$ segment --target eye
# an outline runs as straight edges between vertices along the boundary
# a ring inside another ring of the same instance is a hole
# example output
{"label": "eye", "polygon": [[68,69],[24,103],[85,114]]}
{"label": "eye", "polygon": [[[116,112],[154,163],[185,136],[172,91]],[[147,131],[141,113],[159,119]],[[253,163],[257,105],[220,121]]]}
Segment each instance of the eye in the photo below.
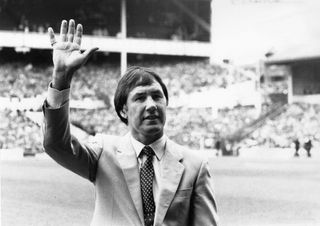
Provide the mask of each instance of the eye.
{"label": "eye", "polygon": [[163,95],[159,93],[160,94],[155,94],[151,97],[155,100],[158,100],[163,98]]}
{"label": "eye", "polygon": [[143,96],[138,96],[133,100],[138,101],[143,101],[145,98],[145,96],[141,95]]}

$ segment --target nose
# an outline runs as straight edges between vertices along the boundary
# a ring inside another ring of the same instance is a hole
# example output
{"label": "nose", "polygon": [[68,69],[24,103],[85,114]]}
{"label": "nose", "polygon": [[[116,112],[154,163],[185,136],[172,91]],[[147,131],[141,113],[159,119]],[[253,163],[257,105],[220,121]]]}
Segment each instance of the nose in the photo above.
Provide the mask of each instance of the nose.
{"label": "nose", "polygon": [[149,96],[146,100],[146,109],[147,111],[151,111],[151,112],[156,110],[157,108],[155,101],[150,97]]}

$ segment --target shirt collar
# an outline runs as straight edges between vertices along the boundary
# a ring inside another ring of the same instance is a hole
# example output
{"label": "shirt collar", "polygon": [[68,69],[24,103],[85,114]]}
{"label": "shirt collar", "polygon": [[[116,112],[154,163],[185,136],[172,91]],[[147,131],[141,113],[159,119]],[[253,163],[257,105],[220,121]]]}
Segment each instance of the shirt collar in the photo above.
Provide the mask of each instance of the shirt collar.
{"label": "shirt collar", "polygon": [[[149,145],[147,146],[149,146],[153,149],[158,160],[161,160],[162,156],[163,157],[165,149],[167,138],[164,134],[163,136]],[[134,149],[137,157],[139,157],[140,154],[145,145],[138,141],[130,134],[130,139]]]}

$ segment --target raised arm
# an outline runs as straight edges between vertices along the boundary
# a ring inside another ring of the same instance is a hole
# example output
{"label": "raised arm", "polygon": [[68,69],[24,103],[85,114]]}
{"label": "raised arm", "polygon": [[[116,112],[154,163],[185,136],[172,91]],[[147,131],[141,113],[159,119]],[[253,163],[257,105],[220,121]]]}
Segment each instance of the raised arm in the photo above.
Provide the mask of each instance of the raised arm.
{"label": "raised arm", "polygon": [[81,143],[73,136],[70,134],[69,111],[69,90],[74,72],[81,67],[98,48],[92,48],[81,53],[80,48],[83,30],[82,25],[78,24],[76,28],[74,20],[69,20],[69,26],[66,20],[62,21],[59,40],[56,40],[52,27],[48,29],[51,44],[53,48],[53,61],[54,67],[53,72],[52,81],[48,90],[48,96],[43,106],[43,110],[45,118],[44,123],[44,140],[43,145],[46,152],[50,156],[61,165],[78,174],[94,182],[98,158],[102,149],[99,144],[94,144],[90,145]]}

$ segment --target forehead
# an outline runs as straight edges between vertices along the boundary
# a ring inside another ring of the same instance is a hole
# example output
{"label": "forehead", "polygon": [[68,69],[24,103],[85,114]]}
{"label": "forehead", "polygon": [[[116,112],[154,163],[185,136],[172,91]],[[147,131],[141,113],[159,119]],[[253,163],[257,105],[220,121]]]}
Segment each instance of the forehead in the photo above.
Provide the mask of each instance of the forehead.
{"label": "forehead", "polygon": [[130,91],[128,97],[130,97],[137,94],[141,94],[146,93],[159,92],[163,93],[163,91],[161,85],[157,82],[155,81],[149,85],[137,86]]}

